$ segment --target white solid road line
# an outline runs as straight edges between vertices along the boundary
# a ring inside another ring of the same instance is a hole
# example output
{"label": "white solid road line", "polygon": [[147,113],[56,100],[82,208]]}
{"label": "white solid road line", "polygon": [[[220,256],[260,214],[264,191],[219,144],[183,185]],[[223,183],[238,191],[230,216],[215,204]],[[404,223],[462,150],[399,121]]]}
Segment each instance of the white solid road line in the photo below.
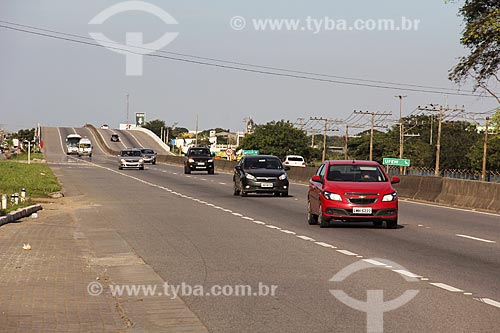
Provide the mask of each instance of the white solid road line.
{"label": "white solid road line", "polygon": [[63,146],[61,133],[59,127],[57,127],[57,130],[59,135],[61,147],[63,154],[66,155],[66,152]]}
{"label": "white solid road line", "polygon": [[446,290],[452,292],[463,292],[463,290],[459,289],[449,285],[442,283],[429,283],[432,285]]}
{"label": "white solid road line", "polygon": [[484,242],[489,243],[496,243],[496,241],[489,240],[475,237],[466,235],[458,234],[456,234],[456,236],[464,238],[466,238],[470,239]]}

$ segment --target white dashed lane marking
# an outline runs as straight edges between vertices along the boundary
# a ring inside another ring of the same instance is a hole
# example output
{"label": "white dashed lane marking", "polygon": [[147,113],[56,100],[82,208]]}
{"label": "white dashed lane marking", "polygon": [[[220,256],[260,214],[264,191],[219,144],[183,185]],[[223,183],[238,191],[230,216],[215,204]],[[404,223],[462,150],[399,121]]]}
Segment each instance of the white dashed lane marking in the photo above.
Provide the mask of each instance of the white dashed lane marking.
{"label": "white dashed lane marking", "polygon": [[336,251],[345,255],[352,256],[357,256],[358,254],[352,252],[347,250],[336,250]]}
{"label": "white dashed lane marking", "polygon": [[386,266],[386,264],[378,261],[377,260],[369,259],[363,259],[363,261],[367,262],[376,266]]}
{"label": "white dashed lane marking", "polygon": [[463,290],[459,289],[449,285],[442,283],[429,283],[432,285],[446,290],[452,292],[463,292]]}
{"label": "white dashed lane marking", "polygon": [[295,236],[297,237],[304,240],[309,241],[315,242],[315,240],[314,239],[307,236],[299,235],[300,236]]}
{"label": "white dashed lane marking", "polygon": [[494,306],[498,308],[500,308],[500,302],[498,302],[494,300],[487,298],[478,298],[480,299],[476,299],[479,300],[481,302]]}
{"label": "white dashed lane marking", "polygon": [[475,237],[466,235],[458,234],[456,234],[456,236],[473,240],[489,243],[496,243],[496,241],[489,240]]}
{"label": "white dashed lane marking", "polygon": [[399,274],[404,275],[411,278],[420,278],[423,276],[418,275],[408,271],[404,270],[391,270]]}

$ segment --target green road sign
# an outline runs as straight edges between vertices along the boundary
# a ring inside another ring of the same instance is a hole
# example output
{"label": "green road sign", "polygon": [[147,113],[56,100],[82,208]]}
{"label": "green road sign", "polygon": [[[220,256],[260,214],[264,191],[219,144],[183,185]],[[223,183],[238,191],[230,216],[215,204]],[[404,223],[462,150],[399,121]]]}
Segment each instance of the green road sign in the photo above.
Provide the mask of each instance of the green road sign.
{"label": "green road sign", "polygon": [[396,166],[410,167],[410,159],[389,158],[383,158],[383,165]]}
{"label": "green road sign", "polygon": [[257,155],[259,154],[259,150],[243,150],[243,154],[246,155]]}
{"label": "green road sign", "polygon": [[145,123],[145,113],[136,113],[136,126],[143,126]]}

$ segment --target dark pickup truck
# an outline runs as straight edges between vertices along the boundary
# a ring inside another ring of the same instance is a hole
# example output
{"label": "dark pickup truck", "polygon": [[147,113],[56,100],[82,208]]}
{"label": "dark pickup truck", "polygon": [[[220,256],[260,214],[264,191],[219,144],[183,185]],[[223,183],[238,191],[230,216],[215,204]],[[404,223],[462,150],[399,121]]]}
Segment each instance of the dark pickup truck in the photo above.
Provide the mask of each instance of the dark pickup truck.
{"label": "dark pickup truck", "polygon": [[206,171],[210,174],[214,174],[214,160],[209,149],[205,147],[190,147],[187,152],[185,156],[184,165],[184,173],[189,174],[193,171]]}

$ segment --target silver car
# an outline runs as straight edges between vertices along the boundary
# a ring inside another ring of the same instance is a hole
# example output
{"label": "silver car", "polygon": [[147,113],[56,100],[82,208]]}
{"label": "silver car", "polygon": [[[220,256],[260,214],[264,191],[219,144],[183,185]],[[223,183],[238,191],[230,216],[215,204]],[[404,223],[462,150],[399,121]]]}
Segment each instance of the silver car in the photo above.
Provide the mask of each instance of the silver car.
{"label": "silver car", "polygon": [[156,164],[156,160],[157,154],[153,149],[145,148],[141,148],[141,152],[145,163],[147,163]]}
{"label": "silver car", "polygon": [[134,148],[128,148],[130,149],[126,149],[122,150],[119,156],[119,169],[121,170],[125,168],[137,168],[141,170],[144,170],[144,160],[140,149]]}

